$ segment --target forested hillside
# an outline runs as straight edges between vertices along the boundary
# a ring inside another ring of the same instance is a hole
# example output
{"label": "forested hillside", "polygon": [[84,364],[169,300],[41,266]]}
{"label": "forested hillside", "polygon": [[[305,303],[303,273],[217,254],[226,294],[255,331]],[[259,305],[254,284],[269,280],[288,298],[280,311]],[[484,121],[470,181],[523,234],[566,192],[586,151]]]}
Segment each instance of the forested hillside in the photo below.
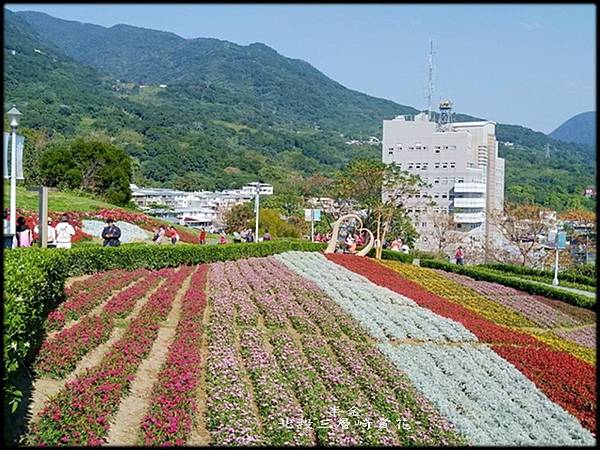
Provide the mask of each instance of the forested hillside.
{"label": "forested hillside", "polygon": [[[330,175],[352,158],[359,156],[381,157],[380,147],[373,145],[348,145],[345,141],[381,135],[382,119],[419,112],[413,108],[353,91],[328,78],[308,63],[284,57],[262,43],[243,46],[214,39],[184,39],[174,34],[121,25],[108,28],[57,19],[44,14],[31,12],[14,14],[5,9],[5,107],[15,102],[23,113],[23,126],[33,129],[50,141],[78,136],[93,136],[123,147],[134,160],[134,182],[144,185],[168,186],[183,189],[222,189],[257,180],[274,183],[278,192],[299,193],[304,180],[314,174]],[[577,193],[583,186],[594,183],[595,147],[561,143],[521,126],[498,124],[498,140],[515,142],[515,147],[500,147],[501,155],[507,159],[507,199],[521,201],[533,199],[544,204],[559,206],[568,201],[585,201]],[[548,141],[553,148],[550,159],[540,158]],[[561,195],[560,200],[547,197],[549,185]],[[42,144],[35,151],[43,151]]]}

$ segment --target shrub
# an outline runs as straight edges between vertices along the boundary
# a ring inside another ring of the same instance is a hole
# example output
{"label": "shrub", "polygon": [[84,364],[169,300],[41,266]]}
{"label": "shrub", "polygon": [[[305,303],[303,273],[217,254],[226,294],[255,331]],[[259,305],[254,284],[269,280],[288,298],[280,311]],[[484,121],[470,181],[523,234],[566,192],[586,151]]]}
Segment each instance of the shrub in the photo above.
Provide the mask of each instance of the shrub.
{"label": "shrub", "polygon": [[[405,254],[401,252],[383,249],[382,254],[382,259],[399,261],[407,263],[412,263],[415,256],[411,254]],[[375,257],[375,248],[373,248],[368,254],[369,257]]]}
{"label": "shrub", "polygon": [[[524,275],[528,275],[551,279],[554,277],[554,272],[549,270],[544,270],[534,269],[527,267],[509,264],[484,264],[478,267],[482,267],[504,272]],[[589,276],[569,270],[570,271],[563,271],[558,273],[559,280],[570,281],[568,282],[577,283],[590,286],[596,286],[596,279]]]}
{"label": "shrub", "polygon": [[554,288],[550,286],[539,284],[523,279],[516,278],[486,269],[483,267],[476,267],[462,266],[444,262],[431,260],[421,260],[420,264],[424,267],[436,268],[465,275],[478,280],[482,280],[500,284],[521,290],[531,294],[535,294],[559,300],[581,307],[593,310],[597,309],[595,299],[585,296]]}
{"label": "shrub", "polygon": [[117,247],[83,246],[65,250],[60,249],[22,248],[5,251],[4,256],[4,401],[5,415],[8,410],[15,411],[23,397],[16,384],[19,372],[32,361],[44,337],[43,324],[48,314],[65,300],[64,283],[68,277],[89,274],[113,269],[124,268],[131,270],[140,268],[155,269],[254,257],[261,257],[292,250],[317,251],[324,249],[324,244],[290,240],[277,240],[263,243],[204,246],[186,244],[155,246],[144,244],[128,244]]}

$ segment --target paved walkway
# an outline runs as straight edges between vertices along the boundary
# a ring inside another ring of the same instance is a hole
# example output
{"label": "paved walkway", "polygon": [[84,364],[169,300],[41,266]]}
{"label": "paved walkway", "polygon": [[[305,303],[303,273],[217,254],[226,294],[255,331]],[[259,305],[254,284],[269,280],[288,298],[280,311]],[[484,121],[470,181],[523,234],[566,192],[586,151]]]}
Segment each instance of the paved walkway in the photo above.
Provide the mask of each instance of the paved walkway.
{"label": "paved walkway", "polygon": [[596,298],[596,292],[585,291],[579,289],[560,286],[560,283],[558,286],[554,286],[550,283],[546,283],[532,280],[528,279],[527,281],[538,284],[546,286],[549,286],[555,289],[567,291],[593,298]]}

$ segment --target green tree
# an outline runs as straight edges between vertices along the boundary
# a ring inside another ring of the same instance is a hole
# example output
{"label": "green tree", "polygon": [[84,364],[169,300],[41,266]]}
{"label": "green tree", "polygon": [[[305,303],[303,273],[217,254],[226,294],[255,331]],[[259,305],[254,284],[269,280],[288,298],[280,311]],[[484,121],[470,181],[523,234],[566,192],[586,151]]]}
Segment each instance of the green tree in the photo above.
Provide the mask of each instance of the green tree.
{"label": "green tree", "polygon": [[355,210],[366,210],[366,217],[373,216],[376,227],[376,258],[381,259],[381,255],[385,238],[392,224],[394,218],[401,219],[406,216],[404,204],[409,195],[417,193],[420,189],[426,185],[419,176],[400,169],[394,164],[387,165],[381,162],[369,159],[357,159],[350,162],[345,169],[338,173],[336,179],[338,199],[349,202]]}

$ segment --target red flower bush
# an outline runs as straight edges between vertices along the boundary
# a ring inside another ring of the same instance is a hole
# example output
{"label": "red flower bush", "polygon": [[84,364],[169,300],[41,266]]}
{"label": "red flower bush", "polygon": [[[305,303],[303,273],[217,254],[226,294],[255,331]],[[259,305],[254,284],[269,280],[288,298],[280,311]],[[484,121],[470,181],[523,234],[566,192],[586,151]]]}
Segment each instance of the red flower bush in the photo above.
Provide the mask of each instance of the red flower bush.
{"label": "red flower bush", "polygon": [[146,445],[154,446],[175,445],[184,445],[192,429],[193,417],[196,410],[196,391],[202,366],[199,352],[202,333],[202,314],[207,301],[204,292],[208,265],[201,265],[192,276],[191,284],[183,300],[182,309],[182,317],[176,329],[176,338],[170,347],[166,362],[159,375],[158,380],[154,388],[148,414],[143,418],[141,426],[142,442]]}
{"label": "red flower bush", "polygon": [[455,304],[444,298],[431,293],[416,283],[405,279],[392,270],[367,258],[337,254],[326,254],[328,259],[367,278],[371,281],[408,297],[421,306],[425,307],[436,313],[459,322],[476,335],[480,341],[496,344],[491,346],[505,359],[516,367],[550,398],[576,416],[586,428],[595,433],[596,424],[595,420],[596,404],[595,388],[596,384],[594,367],[566,352],[556,351],[534,337],[498,325],[459,305]]}
{"label": "red flower bush", "polygon": [[130,323],[123,337],[116,342],[98,365],[88,370],[72,381],[56,396],[52,398],[39,413],[40,421],[31,428],[32,445],[63,445],[78,446],[101,445],[105,443],[110,426],[110,421],[117,412],[122,398],[128,391],[140,364],[148,354],[158,334],[159,324],[166,319],[180,286],[193,270],[193,267],[182,267],[175,274],[162,288],[155,292],[141,310],[139,316]]}

